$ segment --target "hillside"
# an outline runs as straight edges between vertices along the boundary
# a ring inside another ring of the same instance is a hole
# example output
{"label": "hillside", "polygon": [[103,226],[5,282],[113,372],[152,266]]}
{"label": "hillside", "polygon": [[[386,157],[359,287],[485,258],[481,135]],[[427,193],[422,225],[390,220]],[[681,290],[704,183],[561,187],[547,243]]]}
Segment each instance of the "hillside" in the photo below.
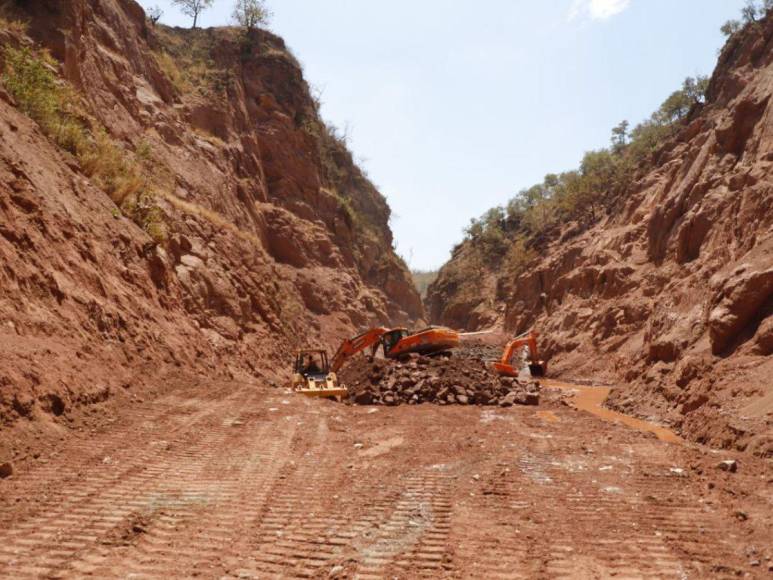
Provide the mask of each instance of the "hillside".
{"label": "hillside", "polygon": [[[573,198],[572,213],[556,202],[532,205],[527,213],[515,211],[510,232],[475,223],[429,290],[426,302],[431,321],[471,330],[499,327],[514,335],[536,327],[551,367],[551,376],[601,381],[616,385],[608,404],[618,409],[671,424],[692,439],[724,447],[733,446],[763,455],[773,454],[773,356],[773,124],[773,20],[770,16],[731,35],[701,101],[688,102],[644,155],[630,150],[641,143],[619,134],[619,155],[597,154],[586,157],[580,172],[548,177],[536,192],[547,200],[570,180],[581,183],[582,197]],[[611,160],[627,168],[593,181],[587,179],[589,162]],[[493,217],[506,225],[512,216],[494,212]],[[540,215],[540,207],[560,217],[552,221]],[[541,218],[539,229],[530,225]]]}
{"label": "hillside", "polygon": [[285,378],[295,348],[318,343],[330,348],[342,338],[370,324],[406,323],[423,317],[423,306],[406,267],[393,251],[387,202],[353,161],[342,139],[322,121],[299,66],[280,38],[263,30],[248,34],[238,29],[182,30],[150,25],[134,0],[77,0],[63,3],[26,2],[0,23],[3,81],[0,85],[0,378],[0,427],[6,432],[0,445],[12,445],[8,429],[40,425],[54,435],[89,412],[98,415],[107,400],[125,405],[187,381],[192,376],[278,383]]}

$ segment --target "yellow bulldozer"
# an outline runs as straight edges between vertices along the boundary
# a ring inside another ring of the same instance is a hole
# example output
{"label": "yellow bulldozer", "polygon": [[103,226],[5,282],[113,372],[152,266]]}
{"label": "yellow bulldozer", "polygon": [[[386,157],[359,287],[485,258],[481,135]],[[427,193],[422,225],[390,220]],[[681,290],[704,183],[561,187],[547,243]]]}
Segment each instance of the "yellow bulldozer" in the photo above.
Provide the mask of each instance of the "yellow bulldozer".
{"label": "yellow bulldozer", "polygon": [[292,383],[292,390],[307,396],[328,398],[343,397],[347,395],[347,389],[343,386],[339,385],[336,373],[331,370],[326,351],[318,349],[299,350],[296,354]]}
{"label": "yellow bulldozer", "polygon": [[338,382],[337,372],[355,355],[371,348],[370,358],[375,356],[378,348],[382,347],[385,358],[398,359],[408,354],[414,353],[428,355],[445,352],[459,345],[459,334],[455,331],[441,327],[432,327],[416,332],[412,332],[404,328],[389,329],[377,327],[342,342],[330,364],[326,350],[318,349],[299,350],[296,354],[292,382],[292,390],[305,395],[315,397],[345,397],[348,393],[346,387]]}

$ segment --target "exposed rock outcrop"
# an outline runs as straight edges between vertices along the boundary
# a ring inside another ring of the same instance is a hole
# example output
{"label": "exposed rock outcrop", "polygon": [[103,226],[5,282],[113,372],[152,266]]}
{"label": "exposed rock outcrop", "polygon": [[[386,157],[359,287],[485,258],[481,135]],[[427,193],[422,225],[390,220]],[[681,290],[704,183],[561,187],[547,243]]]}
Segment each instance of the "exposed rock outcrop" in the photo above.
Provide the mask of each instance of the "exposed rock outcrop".
{"label": "exposed rock outcrop", "polygon": [[767,18],[732,36],[722,53],[708,90],[708,103],[658,152],[651,169],[614,204],[606,217],[587,230],[571,222],[539,244],[540,254],[518,278],[507,278],[503,264],[476,262],[468,242],[460,246],[428,292],[427,304],[432,321],[473,330],[500,324],[512,334],[535,327],[539,330],[552,373],[568,378],[591,377],[617,384],[609,403],[625,411],[667,420],[693,439],[770,454],[773,359],[770,355],[773,303],[773,108],[770,97],[773,92],[773,19]]}
{"label": "exposed rock outcrop", "polygon": [[[72,409],[117,397],[130,401],[147,386],[163,389],[165,376],[282,377],[296,347],[320,342],[329,346],[367,324],[403,323],[423,317],[423,307],[405,266],[392,250],[388,204],[353,161],[343,142],[325,128],[297,63],[279,38],[262,30],[248,36],[236,29],[184,30],[148,26],[141,7],[132,0],[77,0],[70,2],[19,2],[19,16],[28,22],[27,32],[0,30],[0,44],[16,46],[36,44],[51,51],[58,75],[73,86],[85,109],[126,151],[145,151],[154,167],[153,188],[167,228],[167,240],[160,244],[127,218],[95,182],[87,178],[76,159],[54,145],[4,90],[0,95],[0,425],[10,425],[23,418],[65,419]],[[197,62],[181,62],[181,53]]]}

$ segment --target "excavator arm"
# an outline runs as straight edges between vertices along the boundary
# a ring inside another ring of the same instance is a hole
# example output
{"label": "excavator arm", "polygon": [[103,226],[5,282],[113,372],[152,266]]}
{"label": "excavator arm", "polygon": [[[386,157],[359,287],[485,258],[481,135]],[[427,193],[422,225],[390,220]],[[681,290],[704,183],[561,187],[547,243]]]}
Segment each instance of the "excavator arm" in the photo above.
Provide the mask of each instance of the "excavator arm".
{"label": "excavator arm", "polygon": [[382,337],[389,329],[378,327],[369,330],[355,337],[343,341],[333,358],[331,366],[332,372],[337,373],[344,364],[353,356],[369,347],[377,347],[380,342]]}
{"label": "excavator arm", "polygon": [[494,368],[500,375],[509,376],[517,376],[520,370],[512,365],[512,359],[516,352],[525,347],[528,349],[528,363],[533,376],[544,376],[546,372],[546,362],[539,360],[538,356],[537,341],[538,333],[534,330],[515,338],[506,345],[500,362],[494,363]]}

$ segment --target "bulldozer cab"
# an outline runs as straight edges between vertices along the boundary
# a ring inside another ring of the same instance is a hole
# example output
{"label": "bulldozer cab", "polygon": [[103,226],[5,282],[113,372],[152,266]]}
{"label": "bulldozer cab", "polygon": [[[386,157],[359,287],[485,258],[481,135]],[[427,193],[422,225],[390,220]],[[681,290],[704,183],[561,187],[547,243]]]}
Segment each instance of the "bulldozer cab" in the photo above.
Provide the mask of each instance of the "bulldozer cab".
{"label": "bulldozer cab", "polygon": [[296,373],[308,378],[324,377],[328,375],[330,368],[326,350],[302,350],[297,353],[294,370]]}
{"label": "bulldozer cab", "polygon": [[409,331],[403,327],[398,329],[395,329],[383,334],[381,339],[385,356],[403,339],[409,335]]}

